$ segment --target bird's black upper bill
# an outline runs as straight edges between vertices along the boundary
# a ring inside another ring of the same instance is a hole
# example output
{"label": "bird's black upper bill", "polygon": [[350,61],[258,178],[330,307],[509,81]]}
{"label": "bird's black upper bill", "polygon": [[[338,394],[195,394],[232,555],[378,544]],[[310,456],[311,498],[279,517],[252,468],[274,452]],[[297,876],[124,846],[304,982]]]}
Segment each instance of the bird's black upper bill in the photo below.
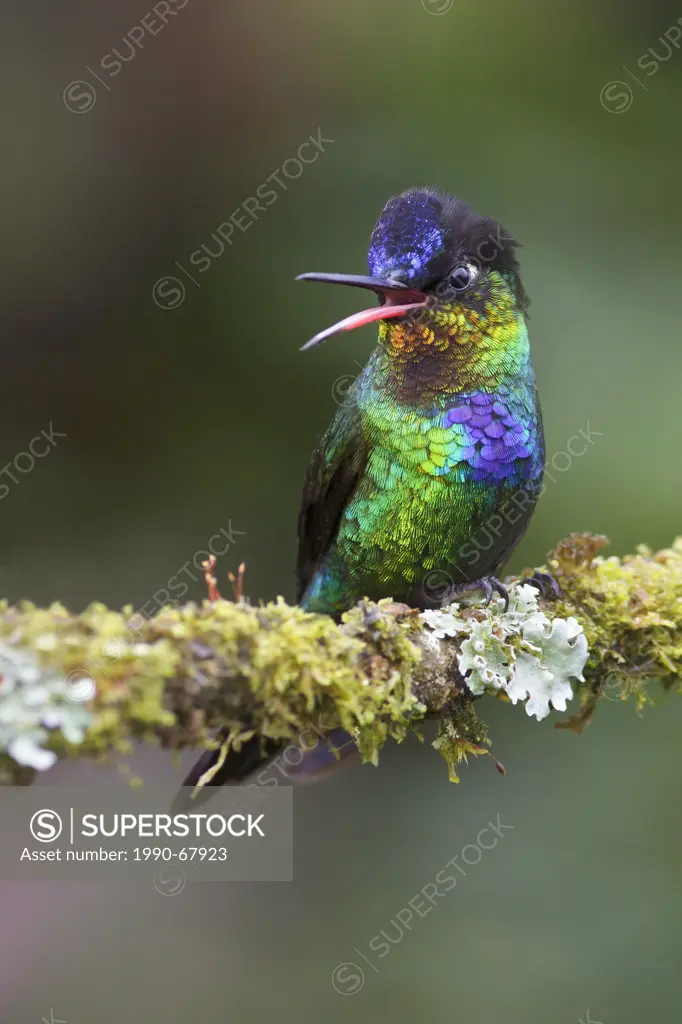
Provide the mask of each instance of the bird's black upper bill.
{"label": "bird's black upper bill", "polygon": [[413,309],[427,305],[426,294],[409,286],[397,279],[327,273],[306,273],[297,276],[296,280],[308,280],[336,284],[348,285],[372,290],[385,300],[383,305],[363,310],[344,319],[317,334],[304,345],[301,350],[312,348],[332,336],[378,320],[404,316],[409,314]]}

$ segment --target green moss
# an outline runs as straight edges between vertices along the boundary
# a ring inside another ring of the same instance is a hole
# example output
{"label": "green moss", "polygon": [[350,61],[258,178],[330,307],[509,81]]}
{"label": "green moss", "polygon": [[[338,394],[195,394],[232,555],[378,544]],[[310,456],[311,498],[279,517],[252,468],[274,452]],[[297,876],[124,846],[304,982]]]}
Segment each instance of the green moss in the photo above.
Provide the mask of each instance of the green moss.
{"label": "green moss", "polygon": [[[154,619],[131,626],[132,608],[117,614],[96,603],[75,617],[57,604],[44,611],[26,603],[16,608],[0,605],[0,635],[11,649],[24,652],[55,682],[48,702],[51,710],[77,708],[89,717],[88,733],[77,745],[58,727],[36,739],[58,754],[95,755],[128,750],[131,739],[161,740],[170,747],[207,741],[208,726],[228,729],[231,743],[239,744],[255,732],[264,738],[295,742],[311,724],[328,730],[340,725],[355,736],[363,758],[375,764],[386,738],[403,739],[413,718],[423,717],[424,710],[410,688],[411,674],[422,654],[409,637],[416,631],[414,616],[395,616],[391,602],[360,606],[347,614],[343,630],[327,617],[311,615],[280,600],[259,608],[223,601],[163,609]],[[95,692],[83,703],[77,687],[89,679]],[[34,700],[34,682],[25,671],[24,689]],[[12,724],[12,711],[6,700],[3,705]]]}
{"label": "green moss", "polygon": [[433,745],[445,759],[450,780],[455,783],[460,782],[456,767],[463,761],[467,761],[468,755],[478,756],[485,755],[492,756],[486,746],[490,744],[487,727],[477,716],[471,700],[465,698],[458,701],[456,705],[441,716],[439,723],[438,733]]}
{"label": "green moss", "polygon": [[[375,764],[388,737],[400,741],[430,716],[440,721],[436,744],[455,779],[457,765],[469,754],[487,753],[488,733],[472,707],[477,694],[491,693],[523,702],[530,714],[561,705],[561,693],[575,689],[583,708],[563,726],[582,729],[601,697],[632,698],[639,709],[649,700],[652,680],[678,686],[682,675],[682,540],[656,555],[643,547],[627,559],[603,558],[604,538],[574,534],[549,555],[548,567],[562,587],[559,600],[539,603],[528,587],[516,586],[508,613],[496,602],[421,614],[390,601],[363,602],[346,614],[341,624],[278,601],[257,607],[224,601],[164,608],[150,621],[134,615],[130,606],[117,613],[97,603],[76,616],[57,603],[46,609],[0,603],[0,781],[25,781],[54,758],[49,755],[102,757],[130,749],[131,740],[143,739],[174,748],[208,742],[209,730],[225,728],[233,745],[253,736],[297,743],[308,728],[324,733],[340,725],[353,735],[365,760]],[[584,637],[590,650],[580,679],[584,650]]]}
{"label": "green moss", "polygon": [[650,690],[652,682],[659,680],[668,688],[679,683],[682,676],[682,539],[677,539],[672,547],[655,553],[642,545],[633,556],[605,558],[597,553],[605,544],[605,538],[594,538],[589,535],[573,535],[550,554],[548,565],[558,579],[563,594],[556,607],[559,614],[570,613],[578,618],[584,629],[590,652],[585,671],[585,684],[579,689],[584,711],[568,725],[579,728],[588,722],[599,698],[633,699],[638,710],[651,701]]}

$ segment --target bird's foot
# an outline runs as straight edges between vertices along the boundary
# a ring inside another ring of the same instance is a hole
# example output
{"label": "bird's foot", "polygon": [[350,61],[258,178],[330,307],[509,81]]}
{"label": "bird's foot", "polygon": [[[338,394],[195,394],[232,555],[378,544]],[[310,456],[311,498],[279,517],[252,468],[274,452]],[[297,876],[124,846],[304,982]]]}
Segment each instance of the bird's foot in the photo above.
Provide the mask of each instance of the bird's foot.
{"label": "bird's foot", "polygon": [[505,585],[497,577],[485,577],[482,581],[483,588],[486,596],[486,605],[490,604],[494,592],[504,600],[504,611],[507,612],[509,605],[509,594]]}
{"label": "bird's foot", "polygon": [[537,571],[532,576],[524,578],[519,582],[533,586],[538,590],[541,597],[548,600],[555,600],[559,598],[561,594],[561,590],[557,581],[551,574]]}
{"label": "bird's foot", "polygon": [[509,596],[508,591],[504,584],[496,577],[492,576],[488,576],[476,581],[456,585],[448,591],[447,600],[450,601],[456,600],[458,595],[462,595],[473,591],[482,590],[485,596],[485,604],[489,605],[494,593],[498,594],[504,601],[504,610],[507,611],[509,604]]}

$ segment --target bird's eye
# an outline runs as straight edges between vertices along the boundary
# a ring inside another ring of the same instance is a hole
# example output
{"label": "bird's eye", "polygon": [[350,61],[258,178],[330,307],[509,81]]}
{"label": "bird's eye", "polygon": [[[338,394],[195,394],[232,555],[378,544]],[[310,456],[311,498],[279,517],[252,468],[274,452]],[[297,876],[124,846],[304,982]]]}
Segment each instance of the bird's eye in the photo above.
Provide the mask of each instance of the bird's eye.
{"label": "bird's eye", "polygon": [[469,287],[474,283],[478,276],[478,268],[469,263],[462,263],[457,265],[449,275],[449,285],[457,291],[461,291]]}

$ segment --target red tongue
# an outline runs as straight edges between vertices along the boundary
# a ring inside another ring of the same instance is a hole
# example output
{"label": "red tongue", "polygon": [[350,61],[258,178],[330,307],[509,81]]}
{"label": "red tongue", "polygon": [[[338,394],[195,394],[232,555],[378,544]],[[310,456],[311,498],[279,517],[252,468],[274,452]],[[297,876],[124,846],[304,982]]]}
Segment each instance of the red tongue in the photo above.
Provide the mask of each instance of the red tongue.
{"label": "red tongue", "polygon": [[324,341],[335,334],[348,331],[382,319],[393,318],[407,315],[411,310],[425,306],[426,300],[396,305],[389,304],[360,311],[338,322],[315,336],[302,346],[302,351],[312,347]]}

